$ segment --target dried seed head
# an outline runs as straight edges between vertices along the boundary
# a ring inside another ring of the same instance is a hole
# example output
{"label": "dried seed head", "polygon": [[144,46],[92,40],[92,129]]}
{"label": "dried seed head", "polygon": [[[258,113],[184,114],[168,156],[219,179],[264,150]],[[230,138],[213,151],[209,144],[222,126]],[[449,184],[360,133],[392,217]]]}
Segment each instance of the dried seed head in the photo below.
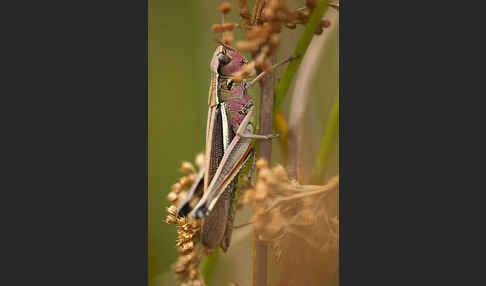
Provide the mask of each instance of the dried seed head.
{"label": "dried seed head", "polygon": [[199,153],[196,157],[195,161],[196,165],[200,168],[202,168],[204,164],[204,155],[203,153]]}
{"label": "dried seed head", "polygon": [[265,228],[265,236],[271,239],[273,237],[279,233],[282,229],[283,223],[283,219],[280,213],[280,212],[275,211],[273,212],[272,212],[270,221]]}
{"label": "dried seed head", "polygon": [[187,196],[187,191],[181,191],[178,195],[178,199],[179,201],[183,201]]}
{"label": "dried seed head", "polygon": [[268,163],[263,159],[259,159],[256,163],[256,167],[259,169],[267,168],[268,167]]}
{"label": "dried seed head", "polygon": [[287,13],[283,12],[285,11],[280,10],[278,11],[277,11],[275,16],[278,21],[286,22],[288,19]]}
{"label": "dried seed head", "polygon": [[292,22],[290,23],[286,23],[285,26],[290,29],[295,29],[296,27],[296,23]]}
{"label": "dried seed head", "polygon": [[170,192],[167,197],[167,198],[170,202],[174,202],[178,199],[178,195],[174,192]]}
{"label": "dried seed head", "polygon": [[233,39],[232,36],[225,36],[222,41],[225,45],[230,45],[230,47],[233,43]]}
{"label": "dried seed head", "polygon": [[255,26],[255,27],[246,33],[246,36],[247,40],[253,40],[259,38],[266,38],[268,35],[268,31],[261,26]]}
{"label": "dried seed head", "polygon": [[212,31],[216,33],[220,33],[224,32],[224,29],[222,25],[220,24],[213,24],[212,29]]}
{"label": "dried seed head", "polygon": [[195,172],[194,166],[189,162],[185,161],[181,164],[181,166],[180,171],[185,174],[187,175]]}
{"label": "dried seed head", "polygon": [[258,202],[259,201],[263,201],[268,197],[269,191],[265,184],[260,184],[260,185],[256,187],[256,192],[254,198],[254,200]]}
{"label": "dried seed head", "polygon": [[192,250],[194,246],[194,242],[190,241],[188,242],[183,244],[181,248],[182,251],[185,252],[189,250]]}
{"label": "dried seed head", "polygon": [[270,21],[274,19],[275,15],[275,13],[273,9],[269,8],[266,8],[264,9],[262,14],[265,19],[265,20]]}
{"label": "dried seed head", "polygon": [[172,266],[172,270],[176,273],[180,273],[185,271],[185,265],[177,263],[178,264],[176,264]]}
{"label": "dried seed head", "polygon": [[279,263],[281,259],[282,253],[283,252],[282,249],[278,243],[274,243],[273,245],[272,243],[272,251],[274,258],[275,259],[277,263]]}
{"label": "dried seed head", "polygon": [[241,17],[245,19],[250,19],[251,17],[251,15],[248,9],[246,8],[242,8],[244,9],[240,9],[239,13],[240,17]]}
{"label": "dried seed head", "polygon": [[307,22],[310,16],[308,16],[310,15],[301,11],[295,11],[295,16],[299,21],[299,23],[303,24]]}
{"label": "dried seed head", "polygon": [[226,32],[232,31],[234,28],[238,26],[236,23],[226,23],[222,25],[222,29]]}
{"label": "dried seed head", "polygon": [[281,31],[282,24],[279,22],[266,22],[263,24],[263,28],[271,33],[280,33]]}
{"label": "dried seed head", "polygon": [[279,180],[283,182],[288,182],[288,177],[286,172],[283,166],[281,165],[275,165],[277,166],[273,167],[273,170],[272,170],[275,177]]}
{"label": "dried seed head", "polygon": [[258,38],[250,41],[239,41],[237,44],[237,49],[241,51],[248,51],[255,52],[258,50],[259,46],[262,42],[262,39]]}
{"label": "dried seed head", "polygon": [[271,47],[275,46],[276,47],[278,45],[279,41],[279,36],[275,34],[271,36],[270,39],[269,43]]}
{"label": "dried seed head", "polygon": [[175,183],[172,187],[172,191],[176,193],[179,193],[182,188],[182,185],[179,183]]}
{"label": "dried seed head", "polygon": [[167,208],[167,212],[171,215],[176,216],[177,214],[177,207],[173,205],[172,205]]}
{"label": "dried seed head", "polygon": [[[245,204],[251,205],[253,212],[251,220],[255,229],[259,234],[258,238],[271,244],[279,241],[288,234],[298,237],[320,252],[337,251],[339,229],[336,215],[327,212],[333,212],[332,204],[337,203],[328,199],[336,196],[329,195],[332,190],[338,190],[338,176],[332,178],[324,186],[306,185],[301,185],[294,180],[290,180],[284,168],[278,165],[270,169],[265,161],[258,160],[257,164],[258,170],[257,181],[254,187],[246,191],[243,200]],[[281,249],[273,252],[276,259],[280,259]]]}
{"label": "dried seed head", "polygon": [[166,218],[166,223],[169,224],[175,224],[177,223],[177,219],[176,217],[169,214]]}
{"label": "dried seed head", "polygon": [[265,54],[261,53],[256,57],[255,62],[255,66],[259,68],[263,68],[264,64],[265,56]]}
{"label": "dried seed head", "polygon": [[232,8],[231,4],[227,2],[223,2],[219,7],[219,10],[224,14],[226,14],[230,12]]}
{"label": "dried seed head", "polygon": [[182,177],[179,182],[180,183],[182,187],[188,187],[192,185],[192,181],[190,177],[186,176],[184,177]]}
{"label": "dried seed head", "polygon": [[311,10],[315,8],[316,6],[316,0],[306,0],[306,6]]}
{"label": "dried seed head", "polygon": [[255,71],[255,63],[254,61],[244,66],[243,67],[239,72],[236,72],[233,76],[233,80],[236,82],[240,82],[245,78]]}
{"label": "dried seed head", "polygon": [[195,279],[197,277],[198,273],[196,269],[191,269],[189,272],[189,276],[191,279]]}
{"label": "dried seed head", "polygon": [[[176,231],[177,235],[176,246],[178,247],[179,259],[172,267],[173,271],[182,285],[205,285],[200,281],[198,267],[203,255],[203,248],[195,246],[199,242],[200,227],[201,221],[186,217],[177,217],[177,208],[174,204],[186,198],[187,194],[187,187],[191,186],[197,176],[194,166],[188,162],[181,163],[181,171],[186,174],[180,181],[172,186],[172,191],[167,195],[168,200],[174,203],[167,210],[168,214],[165,221],[170,224],[176,224],[177,228]],[[204,163],[204,155],[199,153],[196,157],[196,164],[201,168]]]}
{"label": "dried seed head", "polygon": [[331,22],[330,21],[326,19],[322,19],[321,22],[321,26],[325,28],[328,28],[331,24]]}

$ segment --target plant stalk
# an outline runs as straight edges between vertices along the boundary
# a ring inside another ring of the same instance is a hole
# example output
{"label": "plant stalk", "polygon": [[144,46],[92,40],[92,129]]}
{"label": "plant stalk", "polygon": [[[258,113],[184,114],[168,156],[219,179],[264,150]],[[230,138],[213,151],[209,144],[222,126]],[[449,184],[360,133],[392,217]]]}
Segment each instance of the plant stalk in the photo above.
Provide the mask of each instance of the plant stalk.
{"label": "plant stalk", "polygon": [[[274,77],[273,72],[268,72],[260,82],[261,91],[260,116],[260,134],[269,134],[273,133],[273,121],[274,99]],[[267,245],[259,239],[259,234],[255,230],[254,237],[254,286],[268,286],[267,269]],[[270,163],[271,162],[272,144],[272,140],[262,140],[259,144],[258,154],[260,159],[263,159]]]}

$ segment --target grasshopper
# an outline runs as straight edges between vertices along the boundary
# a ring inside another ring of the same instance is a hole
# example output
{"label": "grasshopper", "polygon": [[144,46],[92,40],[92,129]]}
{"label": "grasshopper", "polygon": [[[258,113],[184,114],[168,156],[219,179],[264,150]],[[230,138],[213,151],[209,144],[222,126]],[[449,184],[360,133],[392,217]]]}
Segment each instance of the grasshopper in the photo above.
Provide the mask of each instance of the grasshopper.
{"label": "grasshopper", "polygon": [[[230,114],[227,103],[225,99],[231,97],[232,93],[231,74],[240,70],[248,61],[233,49],[225,45],[221,45],[216,48],[210,64],[211,78],[208,101],[209,106],[206,133],[205,166],[199,173],[195,182],[190,189],[186,199],[179,208],[178,215],[185,216],[191,211],[190,202],[192,198],[203,192],[212,180],[223,157],[235,135]],[[231,232],[231,226],[233,219],[233,212],[234,190],[237,184],[237,179],[234,179],[227,185],[227,189],[222,198],[216,203],[212,207],[211,213],[206,215],[202,223],[201,234],[201,240],[204,245],[209,248],[213,248],[220,245],[222,249],[226,251],[230,244]]]}
{"label": "grasshopper", "polygon": [[[207,248],[216,248],[219,244],[225,252],[230,244],[233,219],[233,206],[239,171],[254,155],[252,139],[272,139],[277,135],[259,135],[253,134],[254,128],[250,121],[254,111],[254,102],[247,93],[248,89],[263,73],[258,76],[251,82],[244,81],[236,85],[230,76],[241,69],[248,61],[234,49],[225,45],[219,45],[214,53],[210,64],[211,72],[211,81],[208,102],[209,107],[206,134],[205,166],[199,173],[195,182],[189,191],[186,199],[181,205],[178,212],[179,216],[184,216],[190,213],[195,218],[204,218],[201,230],[201,241]],[[204,194],[196,206],[191,210],[190,203],[191,199],[203,191]]]}

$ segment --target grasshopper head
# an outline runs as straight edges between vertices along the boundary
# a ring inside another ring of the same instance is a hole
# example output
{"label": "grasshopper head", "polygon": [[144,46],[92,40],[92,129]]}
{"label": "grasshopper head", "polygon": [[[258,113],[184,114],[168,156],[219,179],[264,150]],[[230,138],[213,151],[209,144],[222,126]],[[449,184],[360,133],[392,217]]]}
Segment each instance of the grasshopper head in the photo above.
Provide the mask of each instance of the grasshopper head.
{"label": "grasshopper head", "polygon": [[217,47],[217,48],[213,55],[210,66],[212,72],[222,75],[228,76],[240,70],[244,65],[248,63],[245,57],[244,57],[234,49],[228,46],[221,45]]}

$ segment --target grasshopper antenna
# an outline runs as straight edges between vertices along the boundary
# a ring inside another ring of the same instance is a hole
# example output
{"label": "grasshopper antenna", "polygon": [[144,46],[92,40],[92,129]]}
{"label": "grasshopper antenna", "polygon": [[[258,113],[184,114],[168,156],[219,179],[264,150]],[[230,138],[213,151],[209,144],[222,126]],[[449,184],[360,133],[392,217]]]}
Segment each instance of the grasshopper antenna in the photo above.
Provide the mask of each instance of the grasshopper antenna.
{"label": "grasshopper antenna", "polygon": [[221,45],[230,50],[238,52],[239,51],[235,48],[229,45],[224,43],[220,40],[216,39],[214,39],[217,43]]}

